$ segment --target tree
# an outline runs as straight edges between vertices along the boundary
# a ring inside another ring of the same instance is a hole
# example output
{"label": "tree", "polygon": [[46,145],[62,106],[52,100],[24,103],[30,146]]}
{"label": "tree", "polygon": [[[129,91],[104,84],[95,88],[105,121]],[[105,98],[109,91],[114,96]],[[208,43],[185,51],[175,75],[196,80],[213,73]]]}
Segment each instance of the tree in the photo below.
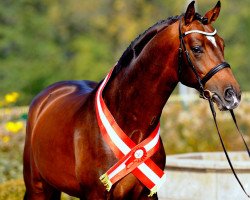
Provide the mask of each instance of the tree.
{"label": "tree", "polygon": [[[0,6],[0,86],[1,96],[10,91],[17,91],[21,92],[23,98],[21,103],[26,104],[40,91],[51,83],[62,80],[69,79],[88,79],[99,80],[103,78],[108,71],[120,57],[126,48],[136,37],[150,26],[161,19],[184,12],[184,8],[185,0],[181,1],[170,0],[166,1],[158,0],[136,0],[132,1],[118,0],[94,0],[90,1],[74,0],[22,0],[18,1],[12,0],[2,0]],[[222,6],[221,15],[215,24],[219,34],[225,39],[226,45],[225,51],[227,60],[230,63],[244,90],[249,90],[248,75],[250,58],[248,55],[248,47],[250,47],[250,42],[248,35],[250,22],[249,1],[245,0],[238,1],[228,0],[222,2]],[[206,11],[214,6],[210,1],[198,1],[199,12],[204,14]]]}

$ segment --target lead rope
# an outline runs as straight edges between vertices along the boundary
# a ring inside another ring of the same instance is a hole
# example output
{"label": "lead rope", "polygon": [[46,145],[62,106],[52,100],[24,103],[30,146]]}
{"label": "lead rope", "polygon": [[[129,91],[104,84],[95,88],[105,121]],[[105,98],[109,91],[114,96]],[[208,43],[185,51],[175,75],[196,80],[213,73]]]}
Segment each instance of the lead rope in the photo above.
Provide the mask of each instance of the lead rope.
{"label": "lead rope", "polygon": [[[222,139],[221,133],[220,133],[217,122],[216,118],[216,114],[213,103],[211,98],[208,98],[209,103],[210,107],[213,117],[216,128],[219,136],[220,140],[221,143],[225,154],[228,162],[233,173],[236,179],[244,192],[247,196],[249,199],[250,197],[250,196],[246,191],[240,180],[237,175],[235,171],[231,161],[227,152],[226,148]],[[233,112],[232,113],[230,109],[230,111],[231,113],[234,121],[239,132],[240,134],[241,132],[239,131],[238,126],[236,120],[236,119]],[[245,144],[248,151],[249,154],[249,150],[246,144],[246,142]],[[245,142],[244,138],[243,138],[242,133],[241,135],[244,141]]]}

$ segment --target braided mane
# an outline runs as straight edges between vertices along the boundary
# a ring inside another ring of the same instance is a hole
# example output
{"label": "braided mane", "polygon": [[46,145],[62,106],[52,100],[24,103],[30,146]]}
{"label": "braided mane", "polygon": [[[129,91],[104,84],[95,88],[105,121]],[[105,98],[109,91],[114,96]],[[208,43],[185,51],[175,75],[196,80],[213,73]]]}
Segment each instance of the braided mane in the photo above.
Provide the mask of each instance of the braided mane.
{"label": "braided mane", "polygon": [[159,21],[155,24],[149,28],[141,34],[133,41],[131,43],[129,46],[124,52],[120,58],[118,62],[116,71],[120,69],[119,68],[125,67],[129,65],[132,59],[138,56],[149,41],[158,33],[169,26],[170,25],[176,22],[180,17],[181,16],[173,16],[163,20]]}

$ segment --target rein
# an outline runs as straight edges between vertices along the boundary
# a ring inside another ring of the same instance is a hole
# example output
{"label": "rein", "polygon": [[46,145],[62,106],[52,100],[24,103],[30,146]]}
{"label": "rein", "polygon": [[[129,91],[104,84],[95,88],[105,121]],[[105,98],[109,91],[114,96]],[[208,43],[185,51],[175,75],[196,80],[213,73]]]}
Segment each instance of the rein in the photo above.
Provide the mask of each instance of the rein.
{"label": "rein", "polygon": [[[212,96],[210,91],[209,90],[205,90],[204,87],[207,81],[211,79],[215,74],[222,70],[226,68],[230,68],[230,66],[227,62],[223,62],[214,67],[202,78],[201,79],[197,71],[197,70],[192,62],[188,51],[185,44],[184,37],[189,34],[196,33],[201,34],[207,36],[213,36],[217,33],[216,29],[215,31],[211,33],[198,30],[193,30],[182,33],[181,28],[181,20],[180,18],[179,27],[179,36],[180,42],[178,62],[179,65],[178,70],[179,79],[180,79],[182,72],[182,62],[183,60],[182,55],[184,50],[184,52],[189,65],[194,73],[198,82],[200,89],[199,87],[200,96],[205,99],[208,100],[211,112],[212,113],[217,132],[224,151],[226,157],[232,171],[237,181],[248,198],[250,198],[250,196],[246,191],[235,171],[227,151],[220,132],[216,118],[216,113],[212,99]],[[229,110],[231,115],[238,132],[240,135],[243,141],[249,156],[250,158],[250,152],[242,133],[240,131],[234,114],[233,110]]]}

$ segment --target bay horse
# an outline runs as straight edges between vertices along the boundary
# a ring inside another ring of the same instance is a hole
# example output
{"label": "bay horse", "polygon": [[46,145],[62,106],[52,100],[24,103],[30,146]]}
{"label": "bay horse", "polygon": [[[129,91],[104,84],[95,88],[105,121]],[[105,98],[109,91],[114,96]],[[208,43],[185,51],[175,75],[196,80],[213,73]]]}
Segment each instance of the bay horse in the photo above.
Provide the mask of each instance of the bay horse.
{"label": "bay horse", "polygon": [[[229,66],[224,60],[224,42],[212,25],[219,15],[221,6],[220,2],[203,16],[195,12],[194,1],[188,5],[184,14],[161,21],[155,24],[134,40],[123,54],[115,66],[111,75],[103,91],[102,96],[110,112],[119,126],[134,143],[138,144],[148,137],[158,124],[164,106],[178,82],[181,82],[187,86],[197,89],[205,99],[208,91],[211,95],[220,110],[231,110],[239,105],[241,94],[240,88]],[[118,161],[118,160],[100,132],[96,115],[95,104],[96,93],[102,82],[98,83],[89,81],[63,81],[50,86],[35,97],[29,110],[23,160],[24,164],[24,178],[26,189],[24,200],[59,200],[62,192],[82,199],[141,199],[158,199],[156,194],[150,197],[148,196],[149,190],[132,172],[128,174],[113,185],[109,192],[98,178],[103,174]],[[165,153],[161,139],[158,149],[150,159],[163,171],[165,166]]]}

